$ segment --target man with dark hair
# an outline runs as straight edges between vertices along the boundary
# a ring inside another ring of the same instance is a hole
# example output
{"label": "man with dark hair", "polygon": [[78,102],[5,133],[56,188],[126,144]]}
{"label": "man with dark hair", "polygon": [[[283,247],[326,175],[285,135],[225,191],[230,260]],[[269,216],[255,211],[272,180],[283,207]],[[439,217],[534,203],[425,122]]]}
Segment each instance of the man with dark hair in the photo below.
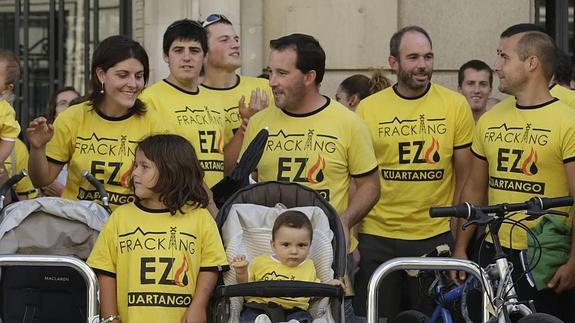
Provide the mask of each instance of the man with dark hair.
{"label": "man with dark hair", "polygon": [[[434,55],[429,35],[421,27],[411,26],[402,29],[392,36],[390,43],[389,67],[397,74],[398,84],[370,96],[360,102],[357,113],[368,124],[380,168],[381,198],[361,224],[359,231],[360,268],[356,278],[356,295],[353,308],[361,315],[366,315],[367,284],[375,269],[382,263],[395,257],[424,255],[432,251],[439,245],[452,243],[449,219],[430,219],[428,211],[431,206],[448,205],[457,202],[463,182],[469,172],[470,150],[473,126],[473,120],[468,103],[462,95],[431,82]],[[406,295],[410,302],[409,308],[417,308],[428,313],[431,308],[422,306],[419,284],[416,278],[407,277],[405,273],[397,271],[388,276],[379,291],[379,315],[391,320],[399,313],[402,294]]]}
{"label": "man with dark hair", "polygon": [[214,106],[215,97],[199,87],[199,78],[208,44],[205,30],[198,22],[184,18],[173,23],[166,29],[163,39],[163,57],[169,68],[170,72],[167,78],[157,82],[143,91],[141,98],[146,104],[148,108],[157,110],[173,124],[176,133],[190,141],[196,150],[201,165],[205,173],[205,181],[209,188],[224,178],[223,131],[225,124],[221,107]]}
{"label": "man with dark hair", "polygon": [[[257,167],[259,181],[284,181],[295,182],[313,188],[329,201],[340,215],[349,248],[349,253],[355,249],[356,243],[349,238],[349,230],[362,219],[374,205],[379,196],[379,185],[377,165],[368,130],[363,122],[352,112],[339,103],[321,94],[319,88],[325,69],[325,54],[318,41],[310,35],[293,34],[270,41],[271,51],[269,57],[270,83],[277,108],[264,109],[251,118],[246,131],[243,150],[260,129],[268,128],[269,136],[263,155]],[[346,301],[346,321],[352,322],[353,314],[351,303]],[[357,189],[352,198],[347,197],[352,177]]]}
{"label": "man with dark hair", "polygon": [[487,103],[492,90],[493,73],[490,67],[484,62],[480,60],[470,60],[461,66],[458,72],[458,91],[465,96],[472,110],[474,120],[477,121],[481,115],[486,112]]}
{"label": "man with dark hair", "polygon": [[[499,90],[516,98],[505,100],[479,120],[475,131],[472,148],[473,155],[472,164],[473,170],[462,191],[462,200],[479,205],[522,202],[533,196],[555,197],[575,194],[575,114],[572,107],[552,96],[548,86],[554,71],[556,54],[554,42],[546,33],[513,26],[502,33],[497,51],[495,70],[500,79]],[[514,270],[512,274],[519,300],[534,300],[537,311],[551,313],[568,322],[575,321],[573,290],[575,286],[575,247],[564,251],[565,259],[554,259],[565,264],[558,266],[540,263],[551,270],[547,286],[537,286],[541,290],[537,291],[528,281],[522,270],[521,253],[528,245],[526,232],[505,221],[500,228],[499,235],[504,250],[511,258]],[[463,232],[461,225],[466,221],[460,221],[454,256],[465,258],[467,245],[473,232],[473,225]],[[481,266],[493,260],[494,246],[489,239],[481,251]],[[574,235],[557,235],[553,237],[555,246],[562,244],[573,245]],[[573,219],[569,216],[562,225],[560,220],[556,224],[572,232]],[[510,220],[523,221],[525,214],[514,214]],[[539,221],[524,221],[524,225],[531,227],[538,225]],[[454,272],[453,278],[460,281],[464,276],[463,272],[456,276]]]}
{"label": "man with dark hair", "polygon": [[231,171],[235,165],[242,141],[246,123],[253,114],[269,105],[274,106],[271,90],[266,79],[239,75],[235,72],[241,67],[241,55],[240,40],[230,20],[222,14],[210,14],[202,24],[207,33],[208,49],[204,63],[204,76],[200,87],[207,92],[213,94],[216,99],[213,103],[223,109],[226,126],[224,151],[225,155],[225,174]]}

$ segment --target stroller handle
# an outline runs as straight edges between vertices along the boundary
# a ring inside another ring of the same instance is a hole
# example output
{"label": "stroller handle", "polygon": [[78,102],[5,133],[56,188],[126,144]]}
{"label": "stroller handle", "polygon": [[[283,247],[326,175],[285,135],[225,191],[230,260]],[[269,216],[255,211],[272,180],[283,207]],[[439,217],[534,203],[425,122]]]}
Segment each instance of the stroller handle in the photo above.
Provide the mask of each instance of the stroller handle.
{"label": "stroller handle", "polygon": [[343,298],[344,294],[344,289],[340,286],[335,286],[316,282],[298,281],[262,281],[258,282],[254,282],[231,285],[222,285],[217,287],[213,297],[217,300],[223,297],[250,296],[269,297],[332,297]]}
{"label": "stroller handle", "polygon": [[108,194],[104,187],[102,183],[95,178],[89,171],[85,170],[82,171],[82,176],[86,178],[86,179],[90,184],[96,188],[100,195],[102,202],[103,206],[108,210],[109,210],[109,199]]}

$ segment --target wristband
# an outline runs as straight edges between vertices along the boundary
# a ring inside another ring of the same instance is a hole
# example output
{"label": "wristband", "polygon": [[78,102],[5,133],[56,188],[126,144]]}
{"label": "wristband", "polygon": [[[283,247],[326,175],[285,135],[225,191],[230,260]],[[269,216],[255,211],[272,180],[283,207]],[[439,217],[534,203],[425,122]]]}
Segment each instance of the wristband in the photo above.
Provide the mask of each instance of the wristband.
{"label": "wristband", "polygon": [[116,320],[120,321],[120,316],[118,315],[111,315],[106,318],[99,321],[99,323],[110,323]]}

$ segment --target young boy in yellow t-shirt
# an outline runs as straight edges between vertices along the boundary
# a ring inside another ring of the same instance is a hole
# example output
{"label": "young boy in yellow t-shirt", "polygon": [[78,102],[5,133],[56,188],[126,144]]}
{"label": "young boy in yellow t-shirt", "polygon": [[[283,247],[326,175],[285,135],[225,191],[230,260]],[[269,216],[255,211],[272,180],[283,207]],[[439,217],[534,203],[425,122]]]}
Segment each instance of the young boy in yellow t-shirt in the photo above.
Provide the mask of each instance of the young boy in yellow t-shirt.
{"label": "young boy in yellow t-shirt", "polygon": [[[254,282],[268,280],[290,280],[319,282],[313,261],[307,258],[309,253],[313,234],[312,224],[307,216],[299,211],[285,211],[275,220],[272,232],[271,248],[274,254],[265,254],[254,258],[250,265],[243,254],[233,259],[232,265],[236,273],[236,279],[238,283]],[[290,298],[282,297],[267,298],[255,297],[247,297],[240,318],[240,322],[246,322],[267,323],[271,322],[270,318],[266,315],[264,310],[258,308],[257,304],[275,304],[283,309],[285,320],[291,322],[310,323],[314,320],[307,311],[310,297],[294,297]],[[334,279],[325,283],[332,285],[344,285],[338,280]],[[255,302],[256,306],[249,306]]]}

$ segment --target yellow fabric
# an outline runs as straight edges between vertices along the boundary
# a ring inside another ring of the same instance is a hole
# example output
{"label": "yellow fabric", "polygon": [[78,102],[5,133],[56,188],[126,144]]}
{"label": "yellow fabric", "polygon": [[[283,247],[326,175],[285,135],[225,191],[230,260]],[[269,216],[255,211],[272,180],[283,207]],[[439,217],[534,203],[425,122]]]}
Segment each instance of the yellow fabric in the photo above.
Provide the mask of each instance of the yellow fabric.
{"label": "yellow fabric", "polygon": [[201,88],[196,92],[189,92],[181,89],[163,80],[156,83],[144,90],[140,97],[150,109],[154,109],[162,115],[164,120],[167,120],[173,124],[174,131],[188,140],[194,147],[202,168],[205,172],[205,182],[210,188],[223,179],[224,162],[223,145],[223,134],[225,125],[223,111],[220,106],[215,106],[216,99],[209,93]]}
{"label": "yellow fabric", "polygon": [[[14,169],[12,166],[12,158],[11,156],[6,159],[4,164],[7,172],[10,177],[18,173],[22,170],[28,170],[28,160],[29,154],[26,146],[20,139],[16,139],[14,148],[12,152],[15,156],[16,164]],[[17,195],[25,195],[29,199],[37,197],[38,191],[34,187],[29,177],[26,176],[16,184],[15,189]]]}
{"label": "yellow fabric", "polygon": [[201,88],[207,92],[212,94],[217,100],[213,102],[220,108],[223,109],[225,118],[226,129],[225,136],[225,143],[227,144],[231,139],[236,130],[241,126],[241,119],[238,108],[238,104],[241,97],[244,96],[246,106],[249,104],[252,91],[258,88],[262,90],[268,94],[269,102],[269,107],[275,107],[273,96],[271,89],[269,86],[269,81],[265,79],[238,75],[238,80],[235,85],[229,88],[220,89],[207,86],[202,84]]}
{"label": "yellow fabric", "polygon": [[443,218],[434,219],[429,216],[429,208],[435,206],[452,206],[455,187],[455,177],[453,173],[453,155],[455,149],[470,146],[474,123],[469,105],[462,95],[436,84],[432,84],[427,92],[418,98],[408,99],[400,97],[392,86],[361,101],[356,113],[368,124],[380,170],[381,197],[377,204],[361,223],[360,232],[383,237],[408,240],[417,240],[426,239],[448,231],[449,227],[449,219]]}
{"label": "yellow fabric", "polygon": [[206,209],[194,209],[186,207],[183,214],[179,213],[173,216],[163,210],[149,210],[136,203],[131,203],[120,207],[112,214],[99,236],[87,262],[96,272],[116,277],[118,310],[123,323],[138,322],[179,322],[192,300],[195,290],[199,271],[220,271],[227,268],[227,260],[215,221]]}
{"label": "yellow fabric", "polygon": [[[258,181],[278,181],[295,182],[309,187],[319,192],[337,211],[340,216],[348,207],[348,192],[351,178],[364,176],[375,170],[377,165],[368,130],[363,122],[352,112],[337,102],[327,98],[326,105],[310,114],[302,115],[294,115],[277,108],[263,110],[251,118],[243,140],[242,153],[261,128],[268,128],[269,136],[263,155],[257,167]],[[356,241],[352,241],[351,250],[355,249]]]}
{"label": "yellow fabric", "polygon": [[21,129],[19,124],[16,118],[16,114],[13,108],[8,101],[4,100],[0,100],[0,139],[9,141],[13,141],[17,138],[19,134]]}
{"label": "yellow fabric", "polygon": [[[264,254],[253,259],[248,268],[250,282],[266,281],[277,280],[319,282],[313,261],[309,258],[296,267],[290,267],[282,264],[276,259],[268,254]],[[269,302],[275,303],[286,309],[298,308],[304,310],[308,310],[310,297],[296,297],[292,298],[282,297],[265,298],[257,297],[245,297],[245,302],[254,302],[267,304]]]}
{"label": "yellow fabric", "polygon": [[552,86],[550,90],[551,95],[557,98],[562,102],[574,108],[575,108],[575,91],[572,90],[562,86],[558,84]]}
{"label": "yellow fabric", "polygon": [[46,154],[50,161],[61,164],[68,164],[68,172],[66,184],[62,197],[72,199],[99,201],[99,195],[94,187],[81,175],[84,170],[91,172],[97,179],[102,181],[110,199],[110,205],[113,209],[122,204],[129,203],[135,199],[127,185],[129,178],[130,172],[135,156],[135,149],[138,142],[145,137],[153,134],[169,132],[171,128],[153,111],[148,111],[142,115],[133,114],[118,118],[112,118],[101,115],[85,101],[67,109],[59,115],[54,124],[54,136],[47,145]]}
{"label": "yellow fabric", "polygon": [[[575,159],[575,116],[573,109],[560,101],[537,107],[517,107],[514,97],[503,101],[481,117],[478,122],[473,141],[472,150],[476,156],[487,161],[489,169],[489,179],[488,200],[489,204],[523,202],[534,196],[556,197],[569,195],[569,188],[564,163]],[[519,249],[527,248],[526,232],[517,227],[512,232],[512,245],[509,238],[512,225],[502,224],[499,235],[502,245],[508,248]],[[538,221],[524,221],[525,226],[534,227]],[[516,220],[523,219],[523,214],[512,217]],[[567,217],[566,222],[571,224],[571,219]]]}

